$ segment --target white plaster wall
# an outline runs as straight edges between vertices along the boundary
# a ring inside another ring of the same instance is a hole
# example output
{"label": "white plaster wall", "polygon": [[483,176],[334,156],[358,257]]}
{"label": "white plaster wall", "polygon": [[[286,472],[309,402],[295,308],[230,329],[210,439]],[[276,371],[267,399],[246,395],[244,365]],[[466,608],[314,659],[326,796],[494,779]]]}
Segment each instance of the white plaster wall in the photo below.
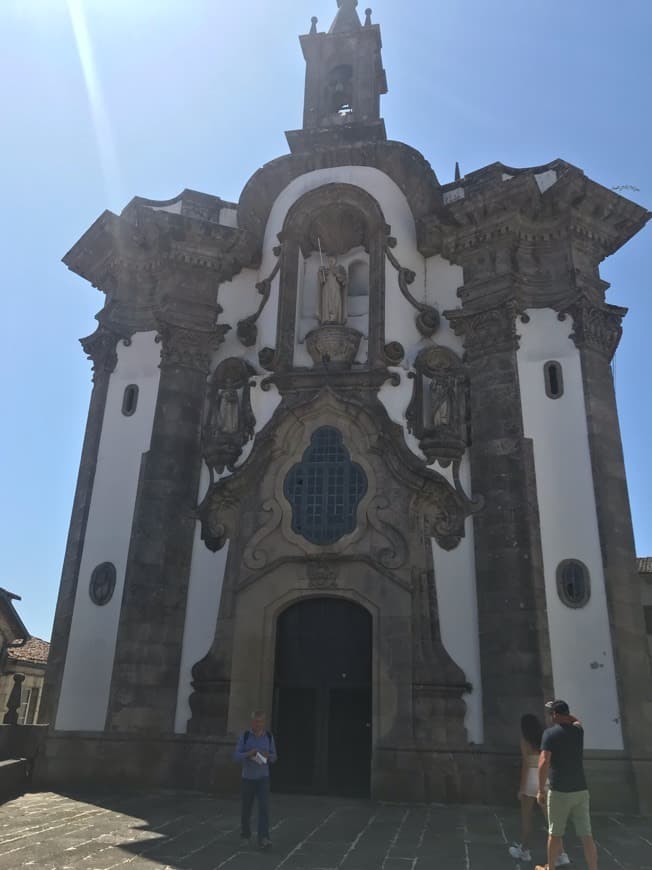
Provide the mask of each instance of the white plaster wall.
{"label": "white plaster wall", "polygon": [[[186,733],[188,720],[192,717],[188,699],[192,691],[192,666],[204,657],[211,647],[214,638],[223,582],[229,547],[228,541],[223,549],[215,553],[211,552],[201,539],[201,526],[197,522],[194,540],[186,608],[175,720],[175,733]],[[200,490],[205,491],[208,486],[208,470],[204,465]]]}
{"label": "white plaster wall", "polygon": [[[160,345],[154,342],[156,332],[134,334],[130,347],[118,343],[118,363],[110,378],[93,489],[84,544],[56,724],[56,730],[104,731],[128,552],[142,456],[149,448],[159,382]],[[113,596],[108,604],[100,607],[92,602],[89,595],[89,580],[94,567],[107,560],[116,566],[117,580]],[[128,384],[138,384],[139,392],[136,412],[128,418],[121,413],[124,389]]]}
{"label": "white plaster wall", "polygon": [[[472,691],[464,696],[467,707],[465,721],[469,743],[481,744],[484,740],[481,670],[474,542],[473,519],[468,517],[465,524],[465,536],[454,550],[446,551],[433,539],[432,546],[441,638],[445,649],[458,666],[464,671],[467,680],[472,686]],[[464,458],[460,471],[460,479],[468,495],[471,491],[469,454]]]}
{"label": "white plaster wall", "polygon": [[[521,337],[518,366],[525,435],[533,439],[555,696],[568,700],[573,711],[584,722],[587,749],[620,750],[623,744],[590,457],[579,352],[569,337],[573,324],[570,318],[560,322],[555,310],[528,310],[530,322],[517,324]],[[578,559],[588,567],[591,580],[591,598],[585,607],[573,610],[562,603],[557,592],[556,568],[563,559]],[[558,399],[548,399],[545,390],[543,365],[550,360],[560,361],[563,371],[564,394]]]}

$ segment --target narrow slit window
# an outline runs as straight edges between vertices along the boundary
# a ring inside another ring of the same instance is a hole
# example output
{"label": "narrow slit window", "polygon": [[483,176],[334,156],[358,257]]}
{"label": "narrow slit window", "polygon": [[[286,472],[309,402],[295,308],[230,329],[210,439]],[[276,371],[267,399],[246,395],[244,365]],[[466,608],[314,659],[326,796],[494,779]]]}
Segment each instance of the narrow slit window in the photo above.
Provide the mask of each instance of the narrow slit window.
{"label": "narrow slit window", "polygon": [[125,416],[131,416],[135,413],[138,401],[138,397],[139,389],[137,385],[131,384],[126,387],[123,394],[122,413]]}
{"label": "narrow slit window", "polygon": [[560,363],[556,361],[550,361],[545,364],[544,369],[544,376],[546,393],[549,398],[554,399],[560,398],[563,394],[563,371]]}

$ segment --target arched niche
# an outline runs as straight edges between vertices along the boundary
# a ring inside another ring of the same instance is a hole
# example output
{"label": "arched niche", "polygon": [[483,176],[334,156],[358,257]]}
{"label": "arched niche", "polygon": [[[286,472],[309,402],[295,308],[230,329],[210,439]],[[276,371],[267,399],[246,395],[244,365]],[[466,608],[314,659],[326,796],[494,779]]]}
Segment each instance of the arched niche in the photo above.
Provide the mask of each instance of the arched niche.
{"label": "arched niche", "polygon": [[[384,247],[389,230],[379,203],[365,191],[353,185],[335,183],[325,185],[304,195],[290,209],[280,236],[283,246],[280,281],[276,357],[276,369],[285,370],[307,363],[299,352],[295,355],[295,345],[303,341],[307,333],[317,325],[318,269],[326,257],[334,255],[349,277],[349,309],[350,325],[361,332],[368,342],[362,346],[357,361],[371,368],[383,365],[385,289],[385,270]],[[351,274],[354,278],[353,293],[350,280]]]}

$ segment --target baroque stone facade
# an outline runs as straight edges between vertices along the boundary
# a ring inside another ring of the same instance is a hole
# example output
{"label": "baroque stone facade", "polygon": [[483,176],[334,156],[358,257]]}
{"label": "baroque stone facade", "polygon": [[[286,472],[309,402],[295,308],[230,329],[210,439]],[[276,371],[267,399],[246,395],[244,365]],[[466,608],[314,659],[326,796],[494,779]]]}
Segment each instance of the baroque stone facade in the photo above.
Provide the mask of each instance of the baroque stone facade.
{"label": "baroque stone facade", "polygon": [[[610,364],[626,310],[607,304],[598,265],[642,228],[650,215],[561,160],[526,170],[494,164],[443,186],[420,153],[387,138],[379,101],[387,87],[378,25],[358,17],[356,0],[341,0],[332,28],[300,37],[307,68],[303,129],[287,133],[290,152],[254,173],[237,204],[188,190],[167,203],[135,198],[119,216],[105,212],[63,260],[107,295],[96,332],[81,343],[94,364],[94,385],[59,599],[43,708],[53,727],[37,773],[43,782],[124,780],[230,791],[238,777],[230,760],[232,742],[255,706],[267,708],[279,743],[278,787],[367,794],[388,799],[499,801],[514,795],[519,715],[542,711],[545,698],[566,693],[587,724],[587,747],[598,803],[644,808],[652,798],[651,708],[640,678],[649,671]],[[557,594],[558,566],[569,559],[584,566],[592,589],[584,607],[566,607]],[[115,589],[101,608],[88,593],[92,570],[108,562],[115,567]],[[546,380],[553,361],[561,374],[557,391]],[[127,414],[122,392],[135,387]],[[570,536],[564,510],[578,521]]]}

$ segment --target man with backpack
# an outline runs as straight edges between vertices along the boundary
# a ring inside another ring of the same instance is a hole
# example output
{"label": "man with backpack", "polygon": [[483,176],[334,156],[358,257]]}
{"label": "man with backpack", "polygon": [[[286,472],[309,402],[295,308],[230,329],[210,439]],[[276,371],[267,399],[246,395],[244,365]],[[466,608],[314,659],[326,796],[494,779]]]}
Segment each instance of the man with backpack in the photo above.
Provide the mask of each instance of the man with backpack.
{"label": "man with backpack", "polygon": [[242,802],[241,825],[241,845],[245,847],[249,846],[251,837],[251,817],[254,800],[258,801],[258,843],[261,848],[267,850],[272,847],[269,832],[269,794],[270,790],[269,765],[277,760],[276,749],[273,735],[265,729],[265,711],[256,710],[252,715],[251,728],[243,733],[239,738],[234,756],[235,760],[242,764]]}

